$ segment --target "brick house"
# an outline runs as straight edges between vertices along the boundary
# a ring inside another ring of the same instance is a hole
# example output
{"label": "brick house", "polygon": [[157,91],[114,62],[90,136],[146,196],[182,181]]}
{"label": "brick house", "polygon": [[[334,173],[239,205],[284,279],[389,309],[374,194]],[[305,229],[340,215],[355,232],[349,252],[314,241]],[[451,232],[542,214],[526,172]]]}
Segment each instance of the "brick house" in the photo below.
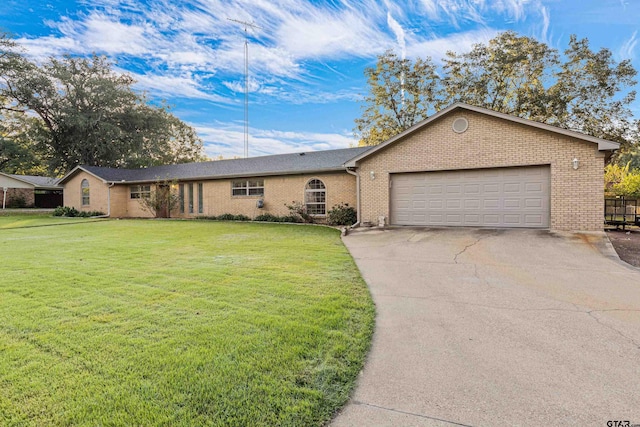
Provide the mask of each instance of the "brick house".
{"label": "brick house", "polygon": [[0,191],[2,191],[0,202],[0,207],[25,207],[54,208],[63,204],[63,187],[58,184],[58,179],[49,177],[9,174],[0,172]]}
{"label": "brick house", "polygon": [[458,103],[443,110],[378,146],[154,167],[146,169],[128,170],[78,166],[60,181],[65,187],[65,205],[87,210],[100,210],[116,217],[151,216],[140,208],[139,197],[161,179],[173,180],[181,197],[181,207],[170,216],[185,217],[231,213],[254,217],[262,213],[288,214],[285,204],[295,201],[305,203],[309,212],[321,217],[335,204],[344,203],[357,207],[359,221],[375,224],[434,226],[517,227],[561,230],[601,230],[603,226],[603,168],[608,154],[619,147],[616,143],[474,106]]}

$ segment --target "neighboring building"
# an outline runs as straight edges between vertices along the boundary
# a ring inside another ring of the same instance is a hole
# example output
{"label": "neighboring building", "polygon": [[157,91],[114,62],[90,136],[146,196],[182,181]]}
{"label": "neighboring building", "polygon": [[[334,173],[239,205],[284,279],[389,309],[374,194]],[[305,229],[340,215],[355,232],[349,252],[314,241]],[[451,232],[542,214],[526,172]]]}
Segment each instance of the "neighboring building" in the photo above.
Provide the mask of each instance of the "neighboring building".
{"label": "neighboring building", "polygon": [[304,202],[309,212],[322,218],[332,206],[341,203],[357,206],[359,221],[378,224],[430,226],[519,227],[561,230],[601,230],[603,225],[603,168],[607,154],[618,148],[616,143],[477,107],[456,103],[378,146],[166,166],[129,170],[78,166],[59,182],[65,186],[65,204],[83,210],[100,210],[116,217],[151,216],[140,208],[139,198],[150,191],[156,182],[166,180],[174,181],[182,201],[180,208],[170,216],[188,217],[229,213],[254,217],[262,213],[288,214],[285,204]]}
{"label": "neighboring building", "polygon": [[[26,207],[53,208],[63,205],[63,187],[58,184],[58,179],[49,177],[8,174],[0,172],[0,188],[3,192],[0,204],[4,203],[4,207]],[[4,194],[6,187],[6,195]]]}

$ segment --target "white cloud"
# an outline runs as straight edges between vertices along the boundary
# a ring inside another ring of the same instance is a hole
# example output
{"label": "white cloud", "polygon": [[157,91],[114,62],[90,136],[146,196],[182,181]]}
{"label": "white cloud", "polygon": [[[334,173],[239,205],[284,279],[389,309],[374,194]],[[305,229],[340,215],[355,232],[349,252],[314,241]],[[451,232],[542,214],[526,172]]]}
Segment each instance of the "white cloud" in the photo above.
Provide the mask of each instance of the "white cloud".
{"label": "white cloud", "polygon": [[637,31],[635,31],[628,40],[625,41],[619,50],[619,56],[623,59],[635,59],[635,52],[637,44],[638,44]]}
{"label": "white cloud", "polygon": [[[342,82],[360,81],[361,74],[341,73],[326,63],[350,59],[370,59],[390,48],[398,47],[410,56],[432,56],[437,62],[448,50],[467,51],[473,43],[488,41],[497,31],[486,29],[485,17],[496,13],[506,19],[523,20],[529,10],[542,11],[544,35],[549,27],[548,13],[545,8],[540,9],[540,0],[376,0],[340,0],[320,3],[303,0],[192,0],[180,2],[153,0],[142,2],[131,0],[85,0],[88,10],[75,16],[64,17],[56,22],[47,22],[59,35],[19,40],[32,55],[40,59],[63,53],[81,54],[107,54],[123,68],[135,70],[140,87],[163,95],[189,97],[217,102],[237,102],[230,92],[243,92],[244,56],[245,33],[241,25],[227,18],[257,23],[261,29],[249,29],[249,64],[253,93],[289,102],[328,102],[355,98],[353,90],[329,92],[321,87],[315,74],[320,66],[331,69]],[[414,25],[422,20],[428,28],[430,23],[449,21],[455,25],[467,21],[481,24],[483,29],[442,36],[436,35]],[[224,100],[225,94],[234,99]]]}
{"label": "white cloud", "polygon": [[485,25],[486,21],[485,16],[491,13],[497,13],[507,18],[512,21],[518,22],[523,20],[526,16],[526,12],[528,8],[534,10],[539,8],[539,1],[523,0],[421,0],[420,3],[424,11],[430,19],[440,21],[447,20],[456,27],[460,27],[460,24],[464,22],[472,22]]}
{"label": "white cloud", "polygon": [[417,43],[410,46],[408,54],[411,58],[417,56],[424,57],[429,56],[433,58],[437,64],[444,58],[447,51],[454,51],[458,53],[462,53],[470,51],[474,44],[482,43],[486,44],[491,39],[497,35],[498,31],[489,29],[481,29],[472,31],[457,33],[445,38],[438,38]]}
{"label": "white cloud", "polygon": [[406,56],[406,48],[405,33],[403,28],[392,16],[389,11],[387,14],[387,23],[394,33],[396,37],[397,42],[401,52],[401,57],[403,60]]}
{"label": "white cloud", "polygon": [[[297,152],[347,148],[358,145],[353,137],[341,134],[329,133],[290,132],[274,130],[252,129],[250,130],[249,147],[249,153],[251,157],[255,156],[273,154],[283,154]],[[240,157],[244,155],[244,134],[242,125],[233,123],[216,123],[216,126],[208,126],[192,124],[204,142],[206,154],[213,159],[222,156],[226,158]]]}
{"label": "white cloud", "polygon": [[542,23],[541,38],[545,43],[549,43],[550,41],[549,29],[550,25],[550,14],[547,8],[543,6],[542,6],[540,10],[540,12],[542,16]]}
{"label": "white cloud", "polygon": [[217,94],[205,91],[200,88],[196,77],[190,75],[180,76],[145,74],[140,74],[130,73],[136,81],[135,85],[138,89],[152,93],[156,96],[164,96],[190,98],[207,100],[217,103],[228,104],[234,101]]}

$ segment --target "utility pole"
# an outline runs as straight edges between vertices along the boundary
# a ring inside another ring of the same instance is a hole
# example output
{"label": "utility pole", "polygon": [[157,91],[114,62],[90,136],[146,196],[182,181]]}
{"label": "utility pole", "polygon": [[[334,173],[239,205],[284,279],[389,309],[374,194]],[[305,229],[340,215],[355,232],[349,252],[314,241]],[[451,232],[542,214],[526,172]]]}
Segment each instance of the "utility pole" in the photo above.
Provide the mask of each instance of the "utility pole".
{"label": "utility pole", "polygon": [[258,29],[262,29],[262,28],[252,23],[235,19],[227,18],[230,21],[243,25],[245,34],[244,53],[244,71],[245,83],[244,106],[244,156],[246,159],[249,155],[249,68],[248,61],[249,63],[248,36],[248,28]]}

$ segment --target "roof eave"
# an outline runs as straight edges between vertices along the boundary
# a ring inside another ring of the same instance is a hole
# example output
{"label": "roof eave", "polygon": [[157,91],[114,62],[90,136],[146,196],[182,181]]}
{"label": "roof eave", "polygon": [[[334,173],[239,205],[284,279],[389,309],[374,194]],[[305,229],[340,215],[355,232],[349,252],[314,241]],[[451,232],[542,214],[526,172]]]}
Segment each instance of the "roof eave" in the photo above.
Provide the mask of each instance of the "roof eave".
{"label": "roof eave", "polygon": [[[331,168],[324,168],[309,170],[288,171],[278,172],[247,173],[239,174],[211,175],[177,178],[179,177],[167,177],[166,180],[189,181],[194,181],[215,180],[241,178],[277,176],[290,175],[314,174],[321,173],[345,172],[345,167],[333,167]],[[130,184],[153,183],[161,179],[159,177],[154,179],[134,180],[110,180],[104,182],[115,184]]]}
{"label": "roof eave", "polygon": [[6,173],[0,172],[1,175],[5,176],[10,179],[13,179],[22,183],[33,186],[35,189],[36,185],[35,184],[29,181],[19,178],[16,177]]}
{"label": "roof eave", "polygon": [[86,169],[79,165],[75,167],[68,173],[57,182],[62,185],[63,184],[74,175],[79,171],[83,171],[96,178],[106,183],[108,182],[107,180]]}

